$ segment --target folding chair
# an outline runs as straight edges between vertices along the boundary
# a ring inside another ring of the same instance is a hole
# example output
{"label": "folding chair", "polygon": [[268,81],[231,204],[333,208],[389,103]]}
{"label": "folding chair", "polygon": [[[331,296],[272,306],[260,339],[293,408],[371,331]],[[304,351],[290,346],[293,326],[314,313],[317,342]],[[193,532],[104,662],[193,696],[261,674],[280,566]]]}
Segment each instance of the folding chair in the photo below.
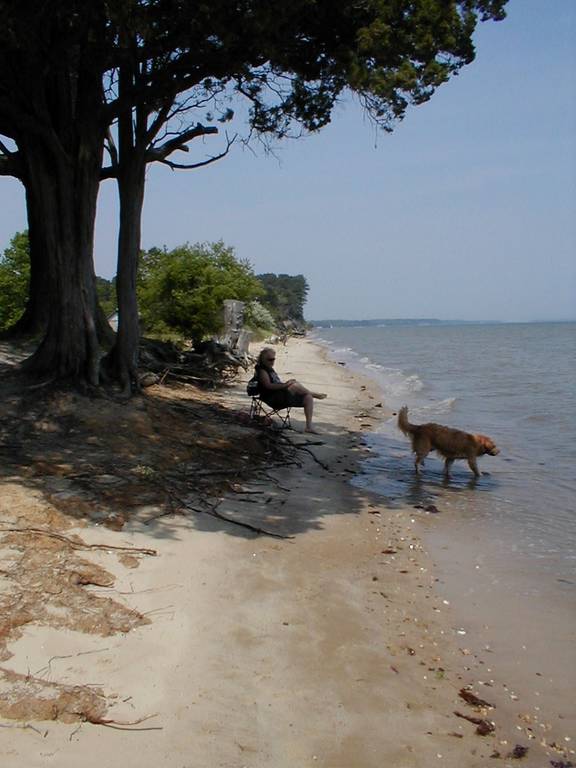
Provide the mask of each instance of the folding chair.
{"label": "folding chair", "polygon": [[252,396],[250,415],[250,420],[261,420],[265,423],[271,426],[275,426],[274,419],[275,417],[279,423],[276,428],[281,429],[291,429],[290,415],[291,407],[274,408],[266,403],[258,396]]}

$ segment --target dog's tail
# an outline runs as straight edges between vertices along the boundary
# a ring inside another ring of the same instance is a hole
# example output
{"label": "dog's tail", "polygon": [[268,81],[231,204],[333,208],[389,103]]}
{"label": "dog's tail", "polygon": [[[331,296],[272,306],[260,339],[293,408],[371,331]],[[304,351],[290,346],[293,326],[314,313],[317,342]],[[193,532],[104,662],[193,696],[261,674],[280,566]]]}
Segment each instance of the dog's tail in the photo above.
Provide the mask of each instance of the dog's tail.
{"label": "dog's tail", "polygon": [[413,434],[416,430],[416,425],[409,424],[408,417],[408,406],[403,406],[400,410],[398,416],[398,426],[401,431],[406,435]]}

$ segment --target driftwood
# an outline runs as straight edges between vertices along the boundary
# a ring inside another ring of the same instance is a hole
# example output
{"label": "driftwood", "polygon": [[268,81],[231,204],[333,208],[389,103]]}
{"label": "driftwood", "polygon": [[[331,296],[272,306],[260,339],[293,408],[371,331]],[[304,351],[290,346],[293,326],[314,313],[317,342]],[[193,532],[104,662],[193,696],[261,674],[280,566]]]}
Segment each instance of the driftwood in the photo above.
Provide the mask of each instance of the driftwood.
{"label": "driftwood", "polygon": [[478,697],[467,688],[461,688],[459,692],[459,696],[467,703],[472,706],[479,707],[490,708],[494,708],[494,705]]}
{"label": "driftwood", "polygon": [[454,714],[458,717],[466,720],[477,726],[476,731],[477,734],[483,736],[495,732],[495,725],[490,721],[484,718],[479,718],[464,714],[454,710]]}
{"label": "driftwood", "polygon": [[157,374],[160,384],[172,382],[188,383],[204,387],[213,388],[236,378],[240,369],[247,369],[247,358],[234,352],[229,346],[215,341],[204,342],[192,351],[182,351],[170,343],[144,339],[141,344],[139,366],[142,371]]}

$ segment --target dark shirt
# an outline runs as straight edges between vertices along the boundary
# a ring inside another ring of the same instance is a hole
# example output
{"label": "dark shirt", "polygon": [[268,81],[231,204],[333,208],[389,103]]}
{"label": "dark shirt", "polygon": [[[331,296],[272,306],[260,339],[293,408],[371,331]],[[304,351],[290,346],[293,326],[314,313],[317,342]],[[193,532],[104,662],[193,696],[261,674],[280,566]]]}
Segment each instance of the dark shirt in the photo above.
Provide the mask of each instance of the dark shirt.
{"label": "dark shirt", "polygon": [[[262,386],[262,380],[260,377],[260,370],[264,371],[268,374],[271,384],[278,384],[282,383],[280,378],[273,368],[266,366],[262,364],[255,365],[255,373],[258,380]],[[263,388],[267,388],[264,383]]]}

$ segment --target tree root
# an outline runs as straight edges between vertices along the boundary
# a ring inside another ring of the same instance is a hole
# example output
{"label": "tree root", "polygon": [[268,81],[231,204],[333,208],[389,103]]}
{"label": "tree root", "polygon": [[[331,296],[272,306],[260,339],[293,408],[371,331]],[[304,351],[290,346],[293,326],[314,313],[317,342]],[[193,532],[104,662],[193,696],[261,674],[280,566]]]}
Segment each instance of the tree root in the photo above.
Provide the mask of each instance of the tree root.
{"label": "tree root", "polygon": [[22,534],[41,535],[61,541],[75,549],[94,550],[109,551],[109,550],[129,552],[135,554],[140,554],[152,556],[157,556],[157,550],[145,548],[127,547],[99,544],[89,544],[79,541],[75,541],[63,535],[36,528],[0,528],[0,533],[13,533]]}
{"label": "tree root", "polygon": [[112,719],[94,718],[88,717],[85,721],[95,725],[99,725],[119,730],[140,731],[163,730],[163,726],[149,726],[142,728],[131,727],[157,716],[157,714],[153,714],[139,719],[135,721],[117,721]]}
{"label": "tree root", "polygon": [[252,525],[246,522],[237,520],[229,517],[217,511],[217,507],[221,502],[215,505],[207,505],[206,509],[191,506],[176,494],[172,491],[170,491],[171,496],[178,501],[182,508],[200,514],[205,514],[240,527],[244,528],[260,535],[265,535],[276,538],[285,539],[290,539],[294,538],[293,536],[285,535],[270,531],[260,527]]}
{"label": "tree root", "polygon": [[281,539],[292,539],[295,537],[291,535],[285,535],[270,531],[250,524],[245,522],[242,522],[226,516],[218,512],[215,507],[205,510],[190,507],[186,505],[186,508],[198,513],[204,513],[224,521],[247,529],[259,534]]}

